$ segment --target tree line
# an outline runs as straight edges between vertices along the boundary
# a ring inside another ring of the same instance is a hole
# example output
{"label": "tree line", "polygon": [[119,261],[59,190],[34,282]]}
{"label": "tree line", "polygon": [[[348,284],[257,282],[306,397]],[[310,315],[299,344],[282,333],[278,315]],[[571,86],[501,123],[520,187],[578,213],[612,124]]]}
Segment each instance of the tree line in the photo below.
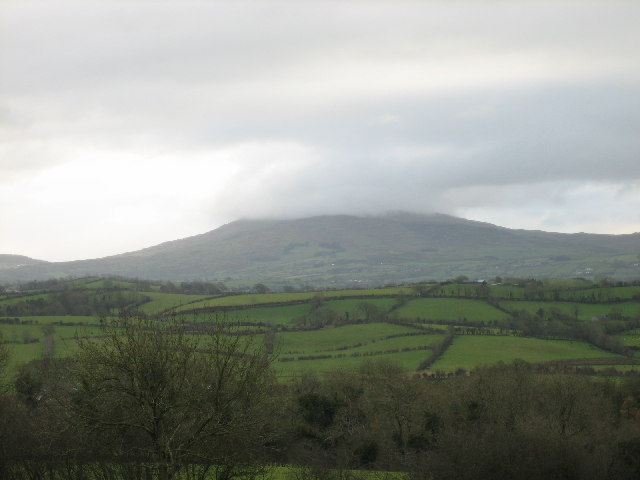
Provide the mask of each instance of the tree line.
{"label": "tree line", "polygon": [[62,289],[39,297],[28,297],[23,300],[10,303],[0,304],[0,316],[7,317],[61,315],[85,316],[106,314],[115,310],[137,306],[149,301],[149,297],[134,291],[121,289],[101,290]]}

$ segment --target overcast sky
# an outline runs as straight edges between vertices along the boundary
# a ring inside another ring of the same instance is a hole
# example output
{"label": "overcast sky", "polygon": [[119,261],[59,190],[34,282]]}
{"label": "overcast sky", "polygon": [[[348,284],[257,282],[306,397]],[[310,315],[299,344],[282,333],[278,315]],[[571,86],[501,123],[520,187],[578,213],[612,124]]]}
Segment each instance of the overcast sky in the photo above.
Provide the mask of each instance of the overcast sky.
{"label": "overcast sky", "polygon": [[366,1],[230,2],[21,1],[4,0],[0,2],[0,251],[53,261],[92,258],[121,253],[204,232],[241,217],[293,217],[333,213],[372,214],[395,210],[447,213],[509,227],[565,232],[630,233],[640,230],[640,1]]}

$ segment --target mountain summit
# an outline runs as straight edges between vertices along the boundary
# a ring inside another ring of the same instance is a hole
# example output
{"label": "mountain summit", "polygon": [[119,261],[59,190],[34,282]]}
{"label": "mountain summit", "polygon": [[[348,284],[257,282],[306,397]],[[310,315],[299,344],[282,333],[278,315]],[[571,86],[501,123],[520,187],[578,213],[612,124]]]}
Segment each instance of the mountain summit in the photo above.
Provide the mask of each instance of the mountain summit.
{"label": "mountain summit", "polygon": [[440,214],[394,213],[380,216],[320,216],[290,220],[240,220],[227,224],[207,233],[165,243],[138,251],[97,259],[68,262],[42,262],[22,257],[15,261],[0,262],[0,281],[21,281],[66,276],[111,275],[174,281],[198,279],[217,280],[250,285],[256,282],[265,282],[274,285],[363,285],[451,278],[460,274],[473,278],[492,278],[498,275],[523,277],[610,276],[618,278],[635,278],[639,276],[640,235],[565,234],[511,229]]}

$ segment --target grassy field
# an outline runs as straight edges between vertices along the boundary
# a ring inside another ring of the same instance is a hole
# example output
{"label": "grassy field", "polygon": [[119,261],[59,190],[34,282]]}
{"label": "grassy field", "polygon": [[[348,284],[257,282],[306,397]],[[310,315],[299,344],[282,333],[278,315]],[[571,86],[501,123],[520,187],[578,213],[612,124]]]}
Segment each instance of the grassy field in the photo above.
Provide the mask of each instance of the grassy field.
{"label": "grassy field", "polygon": [[627,372],[640,372],[640,365],[616,365],[610,366],[612,365],[589,365],[581,365],[581,367],[588,367],[592,368],[597,371],[601,371],[613,368],[618,371]]}
{"label": "grassy field", "polygon": [[[302,303],[302,304],[254,307],[232,310],[225,312],[226,318],[232,321],[264,323],[276,325],[289,325],[293,324],[295,319],[302,317],[311,312],[312,306],[308,303]],[[396,303],[396,299],[392,298],[369,298],[365,299],[354,299],[330,300],[322,302],[322,306],[330,308],[343,318],[348,318],[354,321],[360,319],[364,319],[364,315],[362,310],[359,306],[363,303],[367,303],[372,304],[381,309],[386,311]]]}
{"label": "grassy field", "polygon": [[28,300],[34,301],[32,300],[44,299],[48,297],[48,294],[41,293],[43,294],[23,295],[19,295],[5,296],[0,298],[0,305],[9,305],[24,302]]}
{"label": "grassy field", "polygon": [[[256,345],[273,344],[280,360],[275,366],[283,376],[304,370],[326,370],[336,367],[351,369],[373,356],[396,362],[406,371],[412,371],[433,353],[428,347],[441,344],[445,334],[430,334],[418,328],[429,326],[445,331],[447,326],[469,322],[484,325],[507,318],[509,314],[480,298],[489,289],[493,297],[502,297],[500,305],[510,311],[525,310],[535,316],[540,310],[546,320],[555,312],[587,321],[604,316],[613,314],[627,318],[640,318],[640,301],[631,300],[640,290],[638,286],[616,287],[584,287],[589,283],[579,280],[546,280],[535,284],[550,298],[577,296],[590,299],[590,303],[542,300],[536,301],[516,300],[524,297],[525,286],[459,283],[429,284],[371,289],[352,289],[215,296],[166,293],[145,290],[142,294],[150,299],[139,308],[146,314],[157,314],[175,307],[182,312],[184,322],[224,322],[244,324],[241,329],[253,332]],[[556,341],[510,336],[471,336],[457,335],[450,349],[430,368],[442,370],[469,369],[482,363],[509,362],[517,357],[532,362],[572,358],[595,358],[612,355],[580,341]],[[0,334],[13,353],[12,366],[42,357],[45,350],[56,357],[70,356],[76,347],[76,337],[98,337],[103,335],[97,316],[50,315],[36,316],[21,316],[17,325],[11,315],[0,327]],[[94,278],[74,280],[69,284],[89,293],[89,299],[119,295],[136,305],[138,283]],[[619,336],[626,346],[640,346],[639,332],[630,330]],[[0,302],[23,302],[27,299],[47,299],[47,294],[37,293],[31,296],[0,298]],[[398,320],[410,325],[417,320],[416,327],[381,322],[386,313],[391,322]],[[593,297],[605,299],[622,298],[627,300],[610,303],[593,303]],[[225,311],[212,312],[197,311],[206,307],[219,307]],[[302,359],[297,358],[320,355],[332,358]],[[616,320],[608,323],[618,329],[622,321]],[[132,290],[108,290],[129,286]],[[311,329],[319,325],[329,325],[321,329]],[[183,313],[191,309],[197,313]]]}
{"label": "grassy field", "polygon": [[226,319],[233,322],[249,322],[264,323],[274,325],[291,325],[295,319],[309,312],[310,308],[310,304],[298,304],[294,305],[263,307],[255,307],[237,310],[232,310],[225,313]]}
{"label": "grassy field", "polygon": [[[43,321],[39,324],[7,325],[0,325],[0,331],[4,340],[8,342],[7,346],[12,355],[10,365],[15,365],[37,359],[42,358],[45,346],[46,330],[53,336],[53,357],[68,357],[76,349],[76,337],[92,337],[104,335],[102,329],[96,324],[85,324],[79,323],[75,325],[52,325],[53,320],[61,317],[46,317],[49,322]],[[78,318],[83,320],[88,317],[62,317],[68,320]],[[28,317],[37,319],[38,317]]]}
{"label": "grassy field", "polygon": [[554,309],[566,315],[573,317],[577,314],[577,318],[581,320],[588,320],[598,316],[607,315],[617,311],[626,316],[636,316],[640,315],[640,302],[627,302],[607,304],[593,304],[565,302],[519,301],[503,301],[499,304],[504,308],[511,311],[523,310],[535,315],[541,309],[548,313]]}
{"label": "grassy field", "polygon": [[[409,476],[403,472],[389,472],[365,470],[348,470],[350,471],[339,472],[337,471],[326,474],[328,478],[351,480],[406,480]],[[307,477],[307,473],[303,468],[294,466],[275,466],[267,468],[264,477],[256,477],[263,480],[292,480],[306,478],[314,478],[311,474]]]}
{"label": "grassy field", "polygon": [[[589,301],[604,302],[615,300],[630,300],[640,294],[640,286],[624,286],[620,287],[608,287],[590,288],[574,290],[559,290],[557,294],[559,295],[562,300],[575,301],[585,300]],[[550,299],[554,299],[554,294],[546,296]]]}
{"label": "grassy field", "polygon": [[350,356],[300,361],[284,362],[275,362],[274,367],[278,376],[284,379],[288,377],[295,377],[299,376],[305,372],[327,372],[337,370],[355,371],[365,362],[382,359],[390,362],[396,365],[406,372],[414,372],[424,360],[430,356],[431,352],[427,350],[416,350],[411,351],[370,356],[352,357]]}
{"label": "grassy field", "polygon": [[[444,284],[436,287],[430,290],[430,295],[435,296],[462,297],[476,297],[478,289],[483,285],[476,283],[452,283],[450,284]],[[506,288],[518,291],[523,289],[516,287],[502,287],[502,290],[506,292]],[[497,293],[499,287],[490,286],[491,291],[496,291]],[[517,299],[521,297],[513,297]]]}
{"label": "grassy field", "polygon": [[316,292],[295,292],[293,293],[275,293],[230,295],[204,300],[179,307],[175,310],[181,311],[214,307],[238,307],[262,305],[295,302],[302,302],[307,301],[319,294]]}
{"label": "grassy field", "polygon": [[454,371],[460,367],[468,370],[480,365],[490,365],[500,362],[509,363],[515,359],[520,359],[531,362],[585,358],[599,358],[616,356],[583,342],[563,340],[547,340],[509,336],[457,336],[443,356],[430,367],[430,371]]}
{"label": "grassy field", "polygon": [[640,334],[629,334],[625,335],[621,335],[619,336],[623,341],[625,346],[629,346],[640,347]]}
{"label": "grassy field", "polygon": [[382,311],[387,311],[397,303],[397,298],[357,298],[355,299],[331,300],[323,303],[323,305],[333,309],[333,310],[344,318],[347,313],[349,318],[354,319],[366,319],[360,306],[364,303],[374,305]]}
{"label": "grassy field", "polygon": [[[371,356],[382,356],[400,365],[408,371],[414,370],[430,354],[430,350],[424,350],[428,346],[441,343],[445,334],[423,334],[420,329],[387,323],[369,323],[324,328],[319,330],[292,332],[278,332],[275,337],[275,346],[280,358],[292,357],[297,359],[290,362],[276,362],[276,370],[287,375],[294,371],[309,370],[325,370],[338,366],[349,368],[355,367]],[[42,358],[46,338],[45,328],[50,327],[49,333],[53,335],[53,357],[69,357],[77,348],[76,337],[99,337],[105,334],[102,328],[94,323],[87,324],[88,317],[77,317],[78,323],[74,325],[68,325],[74,317],[65,317],[67,325],[51,325],[58,317],[48,317],[49,322],[30,325],[0,325],[4,338],[14,343],[8,344],[12,356],[11,369],[30,360]],[[329,360],[298,360],[297,356],[329,355],[336,357]],[[287,307],[267,307],[252,310],[278,310],[309,307],[304,305],[298,305]],[[257,345],[264,345],[264,335],[255,335],[254,340]],[[23,343],[26,341],[38,340],[31,343]]]}
{"label": "grassy field", "polygon": [[29,362],[29,361],[42,358],[43,350],[43,345],[41,341],[37,343],[21,344],[6,344],[10,355],[7,370],[10,375],[14,373],[19,366]]}
{"label": "grassy field", "polygon": [[315,297],[317,297],[328,300],[349,297],[358,297],[364,299],[361,301],[367,301],[372,297],[397,296],[412,295],[413,289],[409,287],[387,287],[389,288],[369,289],[360,289],[330,290],[315,292],[266,293],[262,294],[255,293],[223,296],[218,298],[197,302],[187,305],[182,306],[177,310],[183,310],[213,307],[231,307],[265,305],[279,303],[301,302],[308,301]]}
{"label": "grassy field", "polygon": [[[601,302],[624,300],[630,300],[640,295],[640,286],[603,287],[589,288],[584,281],[568,279],[545,279],[540,286],[537,294],[541,295],[540,301],[578,301]],[[465,283],[453,283],[439,286],[431,290],[430,295],[437,296],[466,297],[475,297],[481,284]],[[524,285],[505,285],[489,283],[485,286],[493,297],[506,300],[514,300],[525,299],[527,290]]]}
{"label": "grassy field", "polygon": [[281,355],[287,355],[290,351],[302,354],[309,354],[329,350],[334,351],[338,348],[380,340],[387,336],[392,335],[411,333],[420,333],[418,329],[404,326],[385,323],[347,325],[335,328],[331,327],[318,330],[282,333],[278,334],[276,344]]}
{"label": "grassy field", "polygon": [[[349,325],[335,328],[326,328],[315,331],[291,332],[278,333],[276,337],[276,347],[278,358],[274,365],[279,375],[284,377],[298,375],[304,371],[329,371],[337,368],[352,370],[368,360],[382,358],[396,364],[406,371],[414,371],[433,351],[427,347],[440,344],[444,338],[444,334],[422,334],[420,330],[409,327],[384,323],[373,323],[369,324]],[[331,356],[331,358],[301,359],[299,357],[317,356]]]}
{"label": "grassy field", "polygon": [[460,299],[448,298],[420,298],[411,300],[405,305],[394,311],[394,315],[400,319],[446,320],[451,321],[468,321],[482,323],[493,321],[498,321],[505,317],[505,313],[501,311],[481,300]]}
{"label": "grassy field", "polygon": [[324,296],[329,298],[342,297],[359,297],[382,296],[396,296],[411,295],[414,293],[414,289],[409,286],[395,286],[393,287],[363,289],[350,289],[330,290],[326,290],[322,292]]}
{"label": "grassy field", "polygon": [[98,324],[100,319],[96,316],[83,316],[61,315],[56,315],[54,316],[25,316],[19,317],[22,322],[27,323],[31,322],[35,325],[45,325],[59,323],[70,323],[79,325],[86,324]]}
{"label": "grassy field", "polygon": [[69,281],[69,286],[76,288],[101,289],[110,288],[123,288],[127,289],[131,288],[135,288],[135,283],[120,280],[116,280],[100,278],[82,278]]}
{"label": "grassy field", "polygon": [[497,298],[510,299],[524,299],[524,288],[522,287],[509,286],[499,285],[492,286],[489,287],[492,295]]}
{"label": "grassy field", "polygon": [[144,292],[144,295],[150,298],[150,301],[140,306],[140,310],[149,314],[159,313],[169,309],[187,306],[190,304],[204,301],[213,297],[212,295],[193,295],[155,292]]}

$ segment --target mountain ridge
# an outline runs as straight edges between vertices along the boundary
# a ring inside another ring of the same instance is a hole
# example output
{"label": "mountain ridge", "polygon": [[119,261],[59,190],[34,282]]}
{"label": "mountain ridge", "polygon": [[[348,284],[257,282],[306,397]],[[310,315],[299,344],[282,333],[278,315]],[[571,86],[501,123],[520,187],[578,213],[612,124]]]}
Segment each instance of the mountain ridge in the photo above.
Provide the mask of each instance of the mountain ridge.
{"label": "mountain ridge", "polygon": [[378,216],[326,215],[293,219],[241,219],[201,234],[165,242],[139,250],[101,258],[66,262],[46,262],[19,256],[0,255],[0,281],[9,282],[69,276],[114,275],[172,281],[201,279],[247,283],[266,282],[276,285],[311,283],[315,285],[375,284],[433,279],[441,280],[462,274],[473,278],[503,276],[547,277],[554,276],[599,275],[625,279],[639,277],[640,233],[619,235],[576,233],[570,234],[508,228],[443,214],[424,214],[394,212]]}

